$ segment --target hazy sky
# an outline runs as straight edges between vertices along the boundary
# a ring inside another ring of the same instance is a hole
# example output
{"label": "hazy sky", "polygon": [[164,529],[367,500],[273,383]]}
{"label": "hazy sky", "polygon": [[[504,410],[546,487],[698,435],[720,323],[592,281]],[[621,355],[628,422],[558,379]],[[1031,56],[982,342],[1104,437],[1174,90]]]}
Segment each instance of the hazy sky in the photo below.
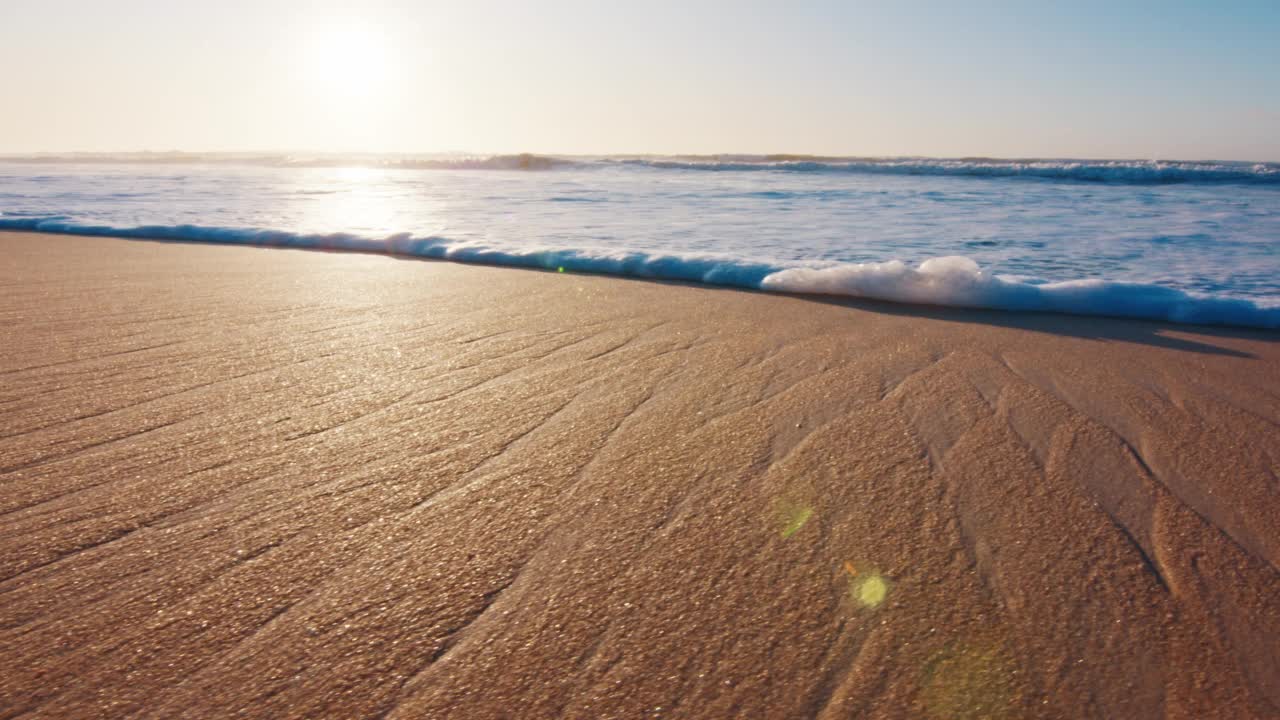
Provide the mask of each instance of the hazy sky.
{"label": "hazy sky", "polygon": [[163,150],[263,150],[638,153],[786,152],[840,154],[1046,156],[1280,160],[1280,0],[1225,2],[845,2],[470,0],[403,2],[304,2],[281,0],[0,0],[0,152]]}

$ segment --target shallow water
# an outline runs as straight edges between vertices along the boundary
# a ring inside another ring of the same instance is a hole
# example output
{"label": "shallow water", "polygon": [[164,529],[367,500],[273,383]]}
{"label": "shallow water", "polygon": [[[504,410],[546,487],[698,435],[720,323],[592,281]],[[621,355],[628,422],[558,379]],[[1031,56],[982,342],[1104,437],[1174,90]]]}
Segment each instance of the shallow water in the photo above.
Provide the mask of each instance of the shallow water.
{"label": "shallow water", "polygon": [[797,292],[825,292],[912,302],[1120,315],[1271,327],[1280,326],[1280,169],[1273,165],[956,161],[769,160],[763,158],[561,159],[523,157],[472,161],[290,163],[282,160],[167,162],[0,161],[0,227],[275,245],[341,247],[488,262],[692,280]]}

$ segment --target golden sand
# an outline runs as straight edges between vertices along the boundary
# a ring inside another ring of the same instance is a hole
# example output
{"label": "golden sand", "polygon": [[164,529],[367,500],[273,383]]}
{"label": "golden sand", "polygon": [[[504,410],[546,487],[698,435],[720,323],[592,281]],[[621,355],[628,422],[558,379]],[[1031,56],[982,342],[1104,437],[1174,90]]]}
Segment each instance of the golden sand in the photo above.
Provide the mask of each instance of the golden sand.
{"label": "golden sand", "polygon": [[88,717],[747,718],[1266,718],[1280,713],[1280,334],[1114,320],[844,303],[679,285],[364,256],[2,233],[0,245],[0,716]]}

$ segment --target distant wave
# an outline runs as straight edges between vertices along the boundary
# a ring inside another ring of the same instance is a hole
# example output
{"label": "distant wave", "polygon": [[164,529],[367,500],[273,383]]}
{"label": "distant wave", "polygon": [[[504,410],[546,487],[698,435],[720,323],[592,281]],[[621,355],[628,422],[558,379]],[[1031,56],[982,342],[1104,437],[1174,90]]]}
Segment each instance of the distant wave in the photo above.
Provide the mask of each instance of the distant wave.
{"label": "distant wave", "polygon": [[380,167],[411,169],[464,169],[487,170],[548,170],[553,168],[579,164],[575,161],[565,158],[524,153],[522,154],[451,158],[389,160],[382,163]]}
{"label": "distant wave", "polygon": [[575,249],[547,247],[510,248],[457,241],[438,236],[416,237],[406,233],[375,239],[347,233],[307,234],[273,230],[179,225],[159,225],[124,228],[71,222],[61,216],[37,217],[0,217],[0,230],[19,230],[84,235],[287,248],[336,250],[449,260],[461,262],[696,282],[785,293],[846,296],[915,304],[1140,318],[1185,323],[1280,328],[1280,303],[1263,303],[1237,298],[1197,295],[1157,285],[1091,279],[1037,284],[1000,276],[982,270],[973,260],[963,257],[935,257],[914,267],[899,261],[803,267],[706,255]]}
{"label": "distant wave", "polygon": [[798,156],[712,156],[688,158],[632,158],[609,161],[621,164],[670,170],[747,172],[756,171],[850,173],[896,175],[1047,179],[1051,180],[1129,184],[1231,183],[1280,185],[1280,163],[1047,160],[1008,160],[981,158],[949,159],[911,158],[826,158]]}
{"label": "distant wave", "polygon": [[31,164],[131,164],[154,165],[242,165],[264,167],[326,168],[335,167],[371,167],[387,169],[523,170],[547,170],[557,167],[575,165],[579,162],[569,158],[527,153],[499,155],[454,155],[408,156],[372,154],[339,155],[335,154],[301,155],[270,154],[158,152],[133,153],[79,153],[0,156],[0,162]]}
{"label": "distant wave", "polygon": [[490,155],[449,155],[328,154],[304,155],[222,153],[144,152],[140,153],[85,153],[0,156],[0,162],[35,164],[235,164],[269,167],[321,168],[332,167],[371,167],[383,169],[470,170],[550,170],[562,168],[629,168],[686,171],[808,173],[834,173],[1036,179],[1059,181],[1124,184],[1232,183],[1280,187],[1280,163],[1047,159],[843,157],[795,155],[635,156],[563,156],[527,153]]}

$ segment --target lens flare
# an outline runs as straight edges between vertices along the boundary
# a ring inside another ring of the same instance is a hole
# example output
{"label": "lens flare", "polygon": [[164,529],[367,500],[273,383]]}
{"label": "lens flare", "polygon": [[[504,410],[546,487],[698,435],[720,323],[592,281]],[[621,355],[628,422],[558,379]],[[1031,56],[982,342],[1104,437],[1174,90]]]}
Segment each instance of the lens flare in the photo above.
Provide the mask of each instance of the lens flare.
{"label": "lens flare", "polygon": [[926,665],[924,675],[924,687],[921,698],[929,718],[968,719],[995,719],[1012,717],[1019,700],[1016,667],[999,647],[985,643],[970,643],[956,642],[934,655]]}
{"label": "lens flare", "polygon": [[869,570],[860,573],[853,562],[846,560],[843,564],[843,570],[849,579],[849,594],[856,603],[865,609],[873,609],[880,606],[886,599],[891,587],[890,581],[877,571]]}
{"label": "lens flare", "polygon": [[878,573],[873,573],[861,579],[858,584],[856,598],[863,607],[874,608],[882,604],[887,596],[889,588],[888,582]]}
{"label": "lens flare", "polygon": [[777,521],[781,525],[780,536],[784,539],[790,538],[802,528],[811,518],[814,512],[811,506],[784,500],[778,502],[776,507]]}

